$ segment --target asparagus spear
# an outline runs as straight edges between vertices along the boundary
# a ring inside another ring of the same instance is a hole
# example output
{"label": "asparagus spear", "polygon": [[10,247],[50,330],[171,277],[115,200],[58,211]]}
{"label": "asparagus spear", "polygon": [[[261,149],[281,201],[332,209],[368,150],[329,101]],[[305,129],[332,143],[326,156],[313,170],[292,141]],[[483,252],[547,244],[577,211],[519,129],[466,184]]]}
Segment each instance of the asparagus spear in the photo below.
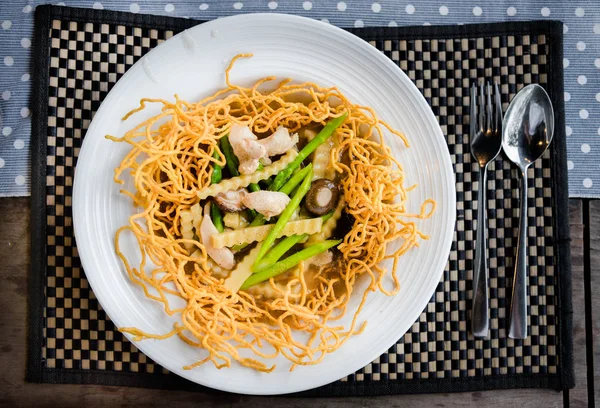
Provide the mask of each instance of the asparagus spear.
{"label": "asparagus spear", "polygon": [[[223,217],[218,205],[211,205],[210,215],[214,225],[219,232],[223,232],[224,230]],[[222,177],[222,167],[215,163],[213,168],[213,172],[211,176],[211,184],[217,184],[221,181]],[[213,157],[217,159],[219,158],[219,154],[216,149],[213,154]]]}
{"label": "asparagus spear", "polygon": [[241,289],[245,290],[257,284],[261,283],[286,271],[303,261],[324,252],[329,249],[336,246],[342,242],[342,240],[326,240],[318,243],[312,246],[302,250],[292,255],[287,258],[272,265],[252,275],[242,284]]}
{"label": "asparagus spear", "polygon": [[301,150],[297,156],[284,170],[279,173],[269,187],[271,191],[278,191],[291,176],[293,173],[310,154],[320,145],[330,138],[337,128],[343,123],[347,116],[347,113],[345,113],[339,117],[335,118],[328,122],[326,126]]}
{"label": "asparagus spear", "polygon": [[255,266],[262,258],[270,248],[274,242],[278,234],[289,220],[294,212],[299,206],[303,198],[308,192],[310,188],[313,174],[312,167],[310,169],[302,182],[294,194],[289,203],[279,217],[277,222],[266,238],[261,244],[261,247]]}

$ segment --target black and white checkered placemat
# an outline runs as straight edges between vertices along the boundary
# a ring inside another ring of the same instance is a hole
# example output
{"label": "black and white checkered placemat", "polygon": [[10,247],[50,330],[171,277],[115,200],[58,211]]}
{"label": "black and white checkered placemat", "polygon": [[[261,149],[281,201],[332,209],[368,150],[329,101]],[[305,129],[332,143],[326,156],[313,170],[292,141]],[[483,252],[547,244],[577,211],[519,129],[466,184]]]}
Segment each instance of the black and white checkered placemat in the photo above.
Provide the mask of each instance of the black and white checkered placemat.
{"label": "black and white checkered placemat", "polygon": [[[567,220],[565,142],[562,102],[562,29],[559,22],[526,22],[517,24],[371,29],[353,31],[395,61],[417,85],[429,102],[446,136],[456,176],[458,218],[449,261],[433,298],[412,328],[386,353],[354,375],[311,392],[307,395],[370,395],[407,392],[442,392],[500,388],[544,387],[561,389],[573,386],[570,327],[570,273]],[[196,22],[186,20],[101,11],[48,7],[37,8],[36,69],[37,93],[35,98],[33,191],[31,308],[28,377],[29,381],[91,383],[155,387],[198,388],[155,364],[120,334],[105,315],[89,287],[77,255],[72,226],[71,197],[74,171],[79,149],[93,115],[112,86],[133,63],[153,47]],[[491,79],[500,82],[504,108],[519,89],[528,83],[539,83],[548,90],[557,111],[556,135],[551,149],[530,169],[529,210],[530,336],[522,341],[507,338],[508,313],[519,212],[517,171],[506,159],[498,158],[489,171],[489,231],[491,334],[489,340],[474,339],[469,332],[472,289],[478,169],[470,154],[468,133],[469,91],[471,83]]]}

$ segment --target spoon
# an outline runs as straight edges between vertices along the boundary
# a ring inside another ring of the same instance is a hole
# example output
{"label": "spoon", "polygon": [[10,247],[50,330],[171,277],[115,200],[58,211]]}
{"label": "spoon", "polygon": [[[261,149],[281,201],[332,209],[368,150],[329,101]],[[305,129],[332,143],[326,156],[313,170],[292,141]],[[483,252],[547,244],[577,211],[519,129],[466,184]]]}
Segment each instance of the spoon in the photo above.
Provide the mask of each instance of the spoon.
{"label": "spoon", "polygon": [[527,253],[528,207],[527,203],[528,191],[527,168],[542,156],[548,147],[552,139],[554,131],[554,114],[552,104],[548,95],[542,87],[536,84],[532,84],[525,87],[517,93],[511,102],[506,112],[503,122],[503,148],[508,158],[518,166],[522,178],[520,196],[520,215],[519,234],[516,257],[510,318],[509,337],[515,339],[525,339],[527,335]]}

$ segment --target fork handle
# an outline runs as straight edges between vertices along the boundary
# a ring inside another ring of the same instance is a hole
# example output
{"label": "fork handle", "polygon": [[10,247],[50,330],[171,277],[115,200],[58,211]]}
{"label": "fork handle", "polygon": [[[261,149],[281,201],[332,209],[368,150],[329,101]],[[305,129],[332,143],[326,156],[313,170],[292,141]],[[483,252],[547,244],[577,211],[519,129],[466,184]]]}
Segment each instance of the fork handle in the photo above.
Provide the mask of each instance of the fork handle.
{"label": "fork handle", "polygon": [[522,176],[522,180],[520,196],[520,215],[519,234],[515,264],[510,320],[509,337],[515,339],[524,339],[528,336],[527,329],[527,244],[528,222],[528,206],[527,202],[528,192],[528,188],[527,167],[521,169]]}
{"label": "fork handle", "polygon": [[487,165],[480,167],[479,177],[478,204],[475,257],[474,280],[474,289],[472,313],[472,332],[475,337],[487,337],[489,326],[489,293],[488,284],[489,278],[486,251],[486,245],[487,181]]}

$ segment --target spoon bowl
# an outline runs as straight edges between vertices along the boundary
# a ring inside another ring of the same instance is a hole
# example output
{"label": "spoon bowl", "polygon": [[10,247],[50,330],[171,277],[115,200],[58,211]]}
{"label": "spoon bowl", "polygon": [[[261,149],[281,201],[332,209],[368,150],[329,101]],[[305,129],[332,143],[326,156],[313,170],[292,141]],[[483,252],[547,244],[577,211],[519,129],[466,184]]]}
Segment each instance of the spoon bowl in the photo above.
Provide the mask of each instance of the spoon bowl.
{"label": "spoon bowl", "polygon": [[554,114],[552,104],[547,93],[540,85],[533,84],[525,87],[513,98],[505,114],[503,125],[503,148],[508,158],[520,167],[528,166],[542,156],[551,142],[554,132]]}
{"label": "spoon bowl", "polygon": [[510,320],[509,337],[516,339],[525,339],[527,335],[527,231],[528,208],[527,204],[528,194],[528,179],[527,170],[530,165],[544,154],[552,139],[554,131],[554,114],[552,104],[546,91],[540,85],[534,84],[525,87],[513,98],[506,112],[503,123],[503,139],[502,146],[508,158],[519,167],[521,175],[520,213],[519,234],[515,264]]}

